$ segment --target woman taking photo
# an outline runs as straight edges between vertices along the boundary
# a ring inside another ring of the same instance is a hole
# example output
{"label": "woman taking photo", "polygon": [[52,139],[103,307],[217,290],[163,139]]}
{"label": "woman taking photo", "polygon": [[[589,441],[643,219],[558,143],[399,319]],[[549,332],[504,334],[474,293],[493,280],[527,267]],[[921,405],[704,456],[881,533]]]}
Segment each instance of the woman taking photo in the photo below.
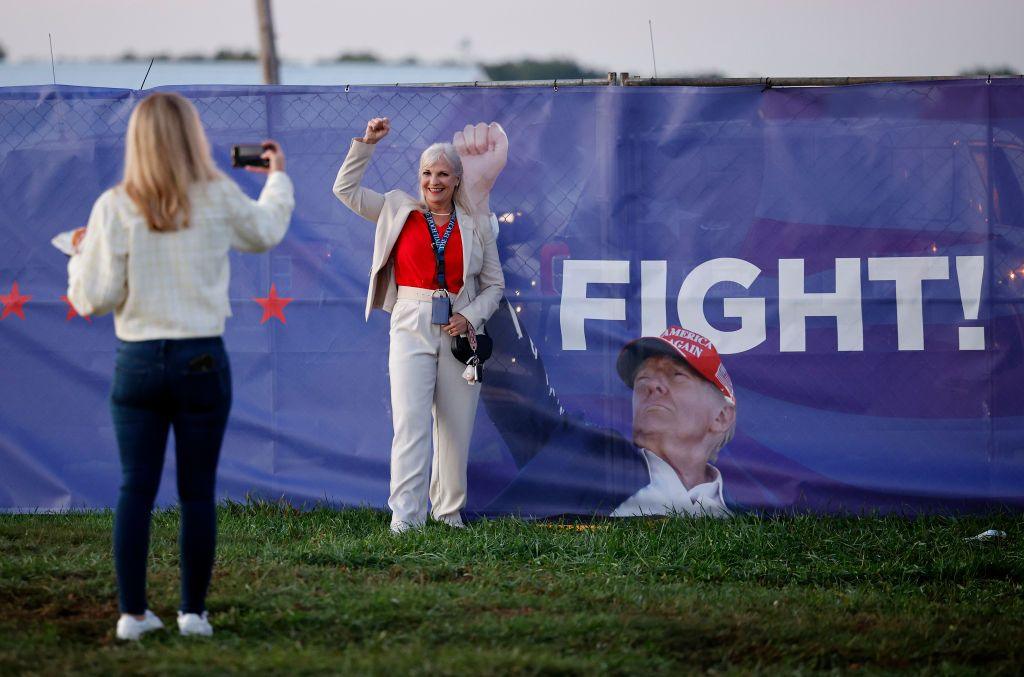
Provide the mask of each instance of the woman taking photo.
{"label": "woman taking photo", "polygon": [[[480,332],[502,297],[504,282],[495,241],[497,223],[489,207],[489,192],[507,159],[507,136],[497,123],[473,125],[456,134],[455,144],[437,143],[424,150],[419,161],[419,200],[398,189],[381,194],[360,185],[377,143],[391,130],[388,118],[373,118],[368,123],[363,137],[354,139],[334,185],[334,195],[354,212],[377,226],[366,306],[366,319],[374,307],[391,312],[389,362],[393,427],[389,506],[392,512],[391,531],[398,533],[421,526],[426,522],[428,490],[433,518],[454,527],[463,527],[461,512],[466,500],[468,450],[481,388],[462,377],[466,366],[454,358],[450,347],[453,337]],[[435,447],[431,464],[432,440]]]}
{"label": "woman taking photo", "polygon": [[126,138],[124,180],[97,199],[86,227],[74,235],[79,252],[70,258],[68,298],[82,316],[94,316],[113,311],[118,347],[110,403],[123,474],[114,523],[114,549],[121,615],[116,628],[117,638],[133,640],[163,624],[147,606],[145,584],[151,510],[159,487],[169,428],[174,427],[178,493],[180,498],[181,600],[178,623],[182,635],[212,635],[204,604],[215,555],[216,519],[214,496],[216,469],[231,402],[231,380],[228,360],[221,337],[229,314],[229,249],[260,253],[276,245],[286,232],[294,204],[292,183],[284,172],[285,156],[275,142],[264,142],[267,180],[258,201],[253,201],[216,168],[198,115],[191,102],[174,93],[155,93],[142,100],[130,116]]}

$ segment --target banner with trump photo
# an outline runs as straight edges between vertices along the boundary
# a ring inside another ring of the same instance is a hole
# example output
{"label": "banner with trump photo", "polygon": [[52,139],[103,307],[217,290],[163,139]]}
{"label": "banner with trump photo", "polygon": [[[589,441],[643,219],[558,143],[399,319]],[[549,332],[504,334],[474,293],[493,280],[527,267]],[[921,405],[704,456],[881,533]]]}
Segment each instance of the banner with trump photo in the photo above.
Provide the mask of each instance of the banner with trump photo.
{"label": "banner with trump photo", "polygon": [[[392,131],[376,148],[363,185],[416,193],[418,153],[472,122],[497,120],[510,136],[509,162],[492,192],[506,297],[484,330],[495,340],[482,388],[470,453],[468,513],[492,516],[691,514],[725,516],[746,511],[923,512],[1024,508],[1024,192],[1024,82],[994,79],[811,88],[713,87],[182,87],[198,108],[219,166],[255,197],[263,178],[230,169],[230,146],[274,137],[287,153],[297,206],[285,241],[266,255],[232,254],[231,312],[225,339],[232,363],[234,402],[218,474],[218,497],[284,499],[296,505],[386,506],[392,432],[388,366],[389,315],[379,310],[363,321],[374,229],[339,203],[330,190],[349,145],[373,116],[389,116]],[[110,317],[80,318],[66,299],[66,257],[49,244],[55,234],[86,224],[94,199],[121,179],[127,117],[144,92],[58,86],[0,88],[0,511],[100,509],[115,503],[121,470],[107,402],[117,342]],[[169,451],[159,503],[174,503],[174,454]]]}

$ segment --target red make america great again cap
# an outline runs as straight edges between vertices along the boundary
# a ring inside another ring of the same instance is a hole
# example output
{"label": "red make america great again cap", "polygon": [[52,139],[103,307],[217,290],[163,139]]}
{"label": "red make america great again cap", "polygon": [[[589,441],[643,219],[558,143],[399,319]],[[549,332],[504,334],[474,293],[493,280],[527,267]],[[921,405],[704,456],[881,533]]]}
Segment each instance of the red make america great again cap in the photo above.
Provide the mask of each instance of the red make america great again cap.
{"label": "red make america great again cap", "polygon": [[635,374],[645,359],[655,355],[666,355],[683,359],[693,369],[717,388],[731,404],[735,404],[735,396],[732,382],[713,343],[704,336],[678,326],[671,326],[658,337],[645,337],[629,342],[622,348],[616,363],[617,372],[625,384],[632,389]]}

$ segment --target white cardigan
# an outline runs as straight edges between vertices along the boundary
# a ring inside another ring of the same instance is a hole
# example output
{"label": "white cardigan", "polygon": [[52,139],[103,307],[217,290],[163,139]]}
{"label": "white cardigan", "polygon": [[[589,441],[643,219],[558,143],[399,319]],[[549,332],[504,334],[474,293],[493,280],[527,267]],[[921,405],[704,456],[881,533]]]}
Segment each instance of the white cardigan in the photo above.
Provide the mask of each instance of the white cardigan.
{"label": "white cardigan", "polygon": [[247,252],[264,252],[278,243],[285,236],[294,206],[293,182],[282,172],[271,172],[257,201],[252,200],[229,178],[195,184],[189,191],[191,214],[189,227],[171,232],[154,232],[122,188],[109,189],[95,202],[78,255],[71,256],[68,266],[69,283],[67,297],[82,316],[102,315],[113,311],[116,336],[125,341],[192,338],[218,336],[224,332],[225,319],[231,315],[228,293],[230,275],[228,252],[232,248]]}

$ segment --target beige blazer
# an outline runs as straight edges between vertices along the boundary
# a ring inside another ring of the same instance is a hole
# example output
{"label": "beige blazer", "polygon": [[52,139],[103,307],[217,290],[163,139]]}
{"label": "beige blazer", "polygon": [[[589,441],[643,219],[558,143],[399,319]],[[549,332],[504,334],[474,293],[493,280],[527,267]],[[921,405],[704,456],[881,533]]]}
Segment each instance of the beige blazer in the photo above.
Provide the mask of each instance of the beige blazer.
{"label": "beige blazer", "polygon": [[[419,201],[403,191],[391,190],[383,195],[360,185],[364,173],[376,146],[353,139],[348,153],[338,173],[333,189],[335,196],[355,213],[376,225],[372,263],[370,270],[365,315],[367,320],[373,307],[391,312],[397,296],[392,251],[410,213],[419,207]],[[504,280],[495,242],[495,230],[490,222],[494,215],[467,214],[460,212],[458,217],[463,249],[463,286],[453,302],[453,311],[461,314],[479,331],[497,308],[503,294]]]}

